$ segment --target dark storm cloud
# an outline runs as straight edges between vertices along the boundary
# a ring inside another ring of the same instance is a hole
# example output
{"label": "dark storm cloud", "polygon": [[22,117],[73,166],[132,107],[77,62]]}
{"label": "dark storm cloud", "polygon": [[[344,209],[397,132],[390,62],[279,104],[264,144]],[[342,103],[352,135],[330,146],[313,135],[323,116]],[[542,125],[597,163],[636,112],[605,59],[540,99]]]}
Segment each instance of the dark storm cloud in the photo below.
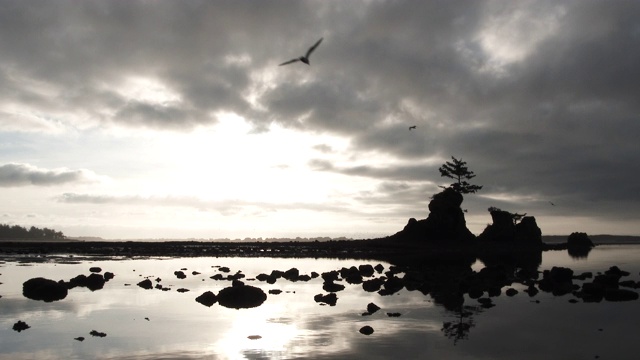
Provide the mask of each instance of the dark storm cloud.
{"label": "dark storm cloud", "polygon": [[431,164],[420,164],[400,166],[396,165],[390,165],[385,167],[381,166],[371,166],[367,165],[351,166],[334,166],[331,162],[326,160],[314,159],[309,162],[309,166],[313,169],[319,171],[328,171],[353,176],[371,177],[380,179],[399,180],[404,180],[423,181],[431,175],[435,171],[436,173],[438,167]]}
{"label": "dark storm cloud", "polygon": [[13,187],[33,185],[38,186],[48,186],[59,185],[84,181],[88,180],[86,171],[80,170],[52,170],[40,169],[27,164],[6,164],[0,166],[0,187]]}
{"label": "dark storm cloud", "polygon": [[[82,112],[88,120],[104,121],[157,128],[190,128],[196,125],[216,122],[210,114],[219,111],[244,111],[249,107],[244,96],[250,83],[250,70],[264,66],[286,43],[282,40],[273,41],[276,33],[289,32],[299,35],[314,10],[302,4],[285,2],[255,3],[188,1],[178,3],[170,1],[147,2],[143,1],[113,2],[91,1],[70,1],[34,3],[11,1],[0,6],[0,71],[2,102],[8,107],[34,108],[44,113]],[[160,104],[131,95],[124,96],[120,90],[127,87],[126,80],[132,77],[154,79],[179,97],[172,104]],[[246,62],[233,61],[234,57],[249,56]]]}
{"label": "dark storm cloud", "polygon": [[[453,156],[466,160],[486,194],[505,194],[566,204],[565,214],[605,212],[640,216],[639,155],[636,136],[640,131],[640,24],[640,2],[589,0],[508,2],[488,1],[271,1],[267,2],[207,1],[104,2],[100,1],[5,2],[0,9],[0,115],[20,116],[16,108],[27,108],[59,120],[73,109],[90,121],[169,129],[187,129],[216,122],[215,113],[229,111],[245,116],[257,131],[266,131],[272,122],[307,132],[336,134],[350,138],[352,158],[374,152],[398,159],[397,165],[334,166],[322,159],[312,161],[313,169],[384,180],[441,183],[437,166],[421,166],[425,161]],[[154,78],[166,98],[138,96],[121,91],[130,77]],[[321,36],[325,39],[311,57],[311,66],[297,63],[278,68],[278,64],[302,53]]]}

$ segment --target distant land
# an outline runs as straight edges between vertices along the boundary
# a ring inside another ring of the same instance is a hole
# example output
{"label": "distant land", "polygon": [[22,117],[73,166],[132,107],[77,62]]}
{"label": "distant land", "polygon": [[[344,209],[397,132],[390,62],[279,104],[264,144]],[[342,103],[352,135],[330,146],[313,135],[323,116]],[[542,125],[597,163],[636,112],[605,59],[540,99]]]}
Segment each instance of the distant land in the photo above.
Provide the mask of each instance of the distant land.
{"label": "distant land", "polygon": [[[85,241],[89,242],[93,241],[98,242],[158,242],[181,241],[214,242],[295,242],[334,241],[357,240],[352,238],[342,237],[319,237],[303,238],[299,237],[293,238],[242,238],[244,239],[237,238],[233,239],[227,238],[183,238],[179,239],[173,238],[157,238],[135,239],[104,239],[100,237],[95,237],[86,236],[82,237],[69,237],[62,241]],[[640,244],[640,236],[624,235],[610,235],[602,234],[600,235],[588,235],[594,244]],[[541,240],[545,243],[553,244],[566,242],[568,235],[543,235]],[[23,241],[30,241],[28,240],[20,240]]]}
{"label": "distant land", "polygon": [[[587,234],[593,243],[597,245],[600,244],[640,244],[640,236],[622,235],[591,235]],[[556,243],[562,243],[566,242],[568,235],[543,235],[541,240],[545,243],[551,244]]]}

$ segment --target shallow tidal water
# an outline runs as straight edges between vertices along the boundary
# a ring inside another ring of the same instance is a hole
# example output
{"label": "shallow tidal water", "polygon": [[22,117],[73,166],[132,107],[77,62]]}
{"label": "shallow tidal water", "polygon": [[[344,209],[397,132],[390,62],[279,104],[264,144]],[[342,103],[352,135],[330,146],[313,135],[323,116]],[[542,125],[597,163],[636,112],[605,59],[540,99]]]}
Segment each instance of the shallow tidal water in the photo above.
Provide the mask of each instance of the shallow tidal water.
{"label": "shallow tidal water", "polygon": [[[638,359],[637,336],[640,301],[587,303],[568,301],[576,298],[571,294],[557,297],[543,291],[531,298],[518,283],[512,285],[519,293],[511,297],[502,294],[492,298],[494,307],[481,308],[477,300],[465,297],[465,313],[450,312],[422,292],[403,289],[392,295],[364,292],[361,285],[339,282],[347,287],[338,293],[336,306],[322,305],[314,300],[314,295],[324,293],[322,278],[293,282],[280,278],[274,285],[252,279],[261,273],[298,268],[301,274],[319,273],[364,264],[390,266],[384,262],[356,260],[254,258],[184,258],[102,259],[66,257],[50,258],[35,262],[21,262],[19,258],[4,257],[0,263],[0,359],[179,359],[183,358],[226,359],[387,359],[391,358],[476,359]],[[594,248],[586,258],[573,259],[564,251],[543,252],[539,271],[558,266],[569,267],[577,274],[587,271],[603,272],[615,265],[631,274],[625,280],[640,281],[640,245],[607,245]],[[48,303],[29,299],[22,295],[22,285],[26,280],[37,277],[66,281],[80,274],[89,275],[89,267],[99,267],[116,275],[102,289],[72,288],[65,299]],[[211,280],[211,275],[222,274],[220,266],[230,268],[229,275],[241,271],[245,276],[244,283],[263,289],[268,298],[261,306],[248,309],[231,309],[215,304],[209,308],[194,300],[205,291],[217,293],[232,282]],[[146,278],[170,290],[144,289],[135,285]],[[464,331],[453,336],[447,324],[463,324]],[[31,327],[19,332],[11,328],[18,321],[23,321]],[[368,303],[374,303],[382,309],[365,317]],[[375,330],[372,335],[363,335],[358,330],[367,324]],[[183,269],[186,279],[178,279],[174,272]],[[480,261],[471,266],[476,272],[484,266]],[[92,329],[104,333],[105,337],[91,336]],[[282,290],[280,294],[268,294],[273,289]],[[389,317],[386,313],[400,313],[399,317]]]}

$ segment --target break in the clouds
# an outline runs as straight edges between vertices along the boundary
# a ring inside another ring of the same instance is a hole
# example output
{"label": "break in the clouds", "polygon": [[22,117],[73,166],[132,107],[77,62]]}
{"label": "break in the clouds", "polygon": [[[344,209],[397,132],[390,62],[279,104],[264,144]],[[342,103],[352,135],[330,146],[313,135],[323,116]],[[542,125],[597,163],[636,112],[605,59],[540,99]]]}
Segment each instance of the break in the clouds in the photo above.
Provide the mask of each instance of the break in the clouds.
{"label": "break in the clouds", "polygon": [[92,172],[85,170],[53,169],[43,169],[27,164],[17,164],[13,163],[9,164],[0,165],[0,187],[15,187],[32,185],[35,186],[48,186],[61,185],[65,184],[91,181],[95,181],[97,178]]}
{"label": "break in the clouds", "polygon": [[[415,206],[406,194],[434,189],[443,184],[436,167],[452,155],[467,161],[484,193],[466,200],[482,207],[491,201],[515,210],[530,206],[536,211],[561,216],[628,218],[640,216],[640,162],[636,136],[640,131],[640,3],[631,1],[370,1],[276,1],[249,3],[233,1],[141,1],[109,2],[97,1],[5,2],[0,8],[0,125],[5,137],[19,133],[36,141],[46,135],[70,143],[86,135],[139,134],[137,146],[158,134],[191,133],[220,126],[230,116],[248,127],[232,142],[239,145],[201,159],[199,154],[163,153],[147,162],[150,168],[170,167],[167,158],[175,159],[178,173],[188,164],[207,167],[211,159],[228,159],[227,167],[210,170],[228,178],[257,164],[233,159],[240,151],[263,152],[244,142],[249,133],[268,137],[276,126],[308,137],[336,137],[340,144],[313,139],[307,147],[288,151],[292,155],[311,150],[304,160],[275,159],[271,166],[288,172],[307,171],[302,184],[321,180],[329,189],[317,204],[328,208],[347,193],[358,206],[380,211],[396,198],[396,209]],[[29,163],[35,154],[15,150],[37,148],[37,144],[0,145],[16,156],[1,161]],[[299,62],[282,67],[277,65],[301,53],[322,36],[323,40],[313,54],[310,66]],[[87,149],[85,168],[94,169],[92,159],[108,157],[110,149]],[[119,161],[117,169],[126,168],[129,179],[155,172]],[[342,176],[345,182],[326,183],[324,175]],[[406,190],[390,187],[388,181],[412,187]],[[72,179],[72,172],[57,174],[57,179]],[[557,205],[551,211],[541,205],[551,201]],[[104,162],[99,172],[110,172]]]}

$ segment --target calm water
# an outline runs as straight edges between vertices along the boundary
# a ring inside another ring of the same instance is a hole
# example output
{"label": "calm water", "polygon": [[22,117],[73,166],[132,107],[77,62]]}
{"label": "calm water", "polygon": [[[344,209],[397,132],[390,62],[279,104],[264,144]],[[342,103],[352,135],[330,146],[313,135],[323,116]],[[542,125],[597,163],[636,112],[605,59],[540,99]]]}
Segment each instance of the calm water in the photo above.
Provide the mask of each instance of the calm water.
{"label": "calm water", "polygon": [[[223,359],[290,359],[303,358],[326,359],[351,358],[374,359],[405,358],[460,359],[637,359],[637,321],[640,317],[640,301],[587,303],[570,303],[571,294],[557,297],[541,292],[533,298],[521,291],[513,297],[503,295],[493,298],[494,308],[482,309],[476,300],[466,297],[464,316],[446,309],[418,291],[401,290],[394,295],[384,296],[363,291],[362,286],[344,283],[346,289],[338,292],[337,306],[323,306],[313,300],[315,294],[323,293],[321,277],[304,283],[280,279],[274,284],[256,281],[244,281],[263,290],[280,289],[282,294],[270,294],[261,306],[250,309],[229,309],[216,304],[207,308],[194,300],[205,291],[217,292],[230,285],[230,281],[214,281],[210,276],[220,273],[219,265],[229,267],[232,274],[241,271],[248,279],[275,269],[284,271],[296,266],[303,274],[318,273],[363,264],[377,265],[378,261],[311,259],[232,258],[190,258],[126,260],[122,259],[97,260],[87,259],[69,263],[70,258],[51,259],[41,263],[20,263],[18,259],[4,258],[0,267],[0,359],[149,359],[198,358]],[[614,265],[632,273],[623,279],[640,280],[640,245],[597,246],[586,259],[574,260],[565,252],[544,252],[539,270],[560,266],[571,267],[576,273],[604,271]],[[68,280],[80,274],[88,275],[91,266],[97,266],[116,275],[101,290],[91,291],[85,288],[73,288],[64,300],[48,303],[27,299],[22,294],[22,283],[33,277]],[[143,290],[135,284],[147,277],[172,290]],[[464,336],[454,336],[445,329],[444,323],[465,324]],[[361,316],[371,301],[383,309],[371,315]],[[12,327],[20,319],[31,327],[21,332],[13,331]],[[363,325],[370,325],[376,332],[368,336],[358,333]],[[185,268],[186,279],[178,279],[173,272]],[[107,337],[95,337],[88,334],[93,330],[106,333]],[[477,271],[484,265],[477,261],[472,268]],[[388,317],[387,312],[400,313],[401,317]],[[513,288],[523,290],[523,286],[514,283]],[[179,287],[191,290],[180,294]]]}

